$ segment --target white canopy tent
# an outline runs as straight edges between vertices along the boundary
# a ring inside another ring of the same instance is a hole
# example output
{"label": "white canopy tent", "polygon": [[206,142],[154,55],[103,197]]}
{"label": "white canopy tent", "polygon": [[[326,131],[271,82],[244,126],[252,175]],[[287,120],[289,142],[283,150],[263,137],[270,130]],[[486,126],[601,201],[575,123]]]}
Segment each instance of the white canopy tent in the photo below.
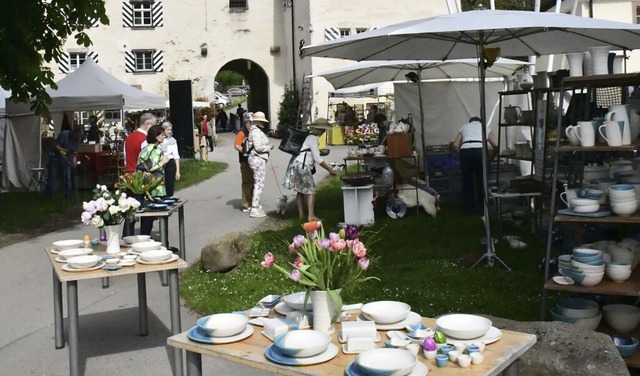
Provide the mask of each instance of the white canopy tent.
{"label": "white canopy tent", "polygon": [[[57,82],[58,90],[47,88],[48,93],[53,100],[48,107],[57,132],[61,126],[63,113],[67,111],[110,110],[118,109],[122,110],[165,109],[165,98],[161,95],[145,92],[117,79],[101,68],[91,59],[87,59],[80,67],[63,79]],[[16,189],[23,189],[29,187],[30,177],[26,162],[34,162],[40,164],[42,152],[41,148],[40,117],[35,115],[30,109],[30,103],[17,103],[6,99],[6,122],[2,154],[3,160],[2,187],[7,190]]]}

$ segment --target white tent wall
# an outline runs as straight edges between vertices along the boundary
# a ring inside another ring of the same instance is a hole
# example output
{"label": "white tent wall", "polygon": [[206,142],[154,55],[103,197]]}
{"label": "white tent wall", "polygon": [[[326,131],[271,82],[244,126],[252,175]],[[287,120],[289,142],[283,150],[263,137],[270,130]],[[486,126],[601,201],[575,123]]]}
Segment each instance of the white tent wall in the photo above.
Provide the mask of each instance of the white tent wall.
{"label": "white tent wall", "polygon": [[27,167],[27,162],[33,162],[37,165],[40,165],[41,149],[40,121],[39,117],[31,115],[23,115],[21,116],[11,116],[5,119],[6,123],[4,135],[4,149],[2,154],[4,163],[2,175],[2,187],[6,190],[26,189],[29,185],[31,179]]}

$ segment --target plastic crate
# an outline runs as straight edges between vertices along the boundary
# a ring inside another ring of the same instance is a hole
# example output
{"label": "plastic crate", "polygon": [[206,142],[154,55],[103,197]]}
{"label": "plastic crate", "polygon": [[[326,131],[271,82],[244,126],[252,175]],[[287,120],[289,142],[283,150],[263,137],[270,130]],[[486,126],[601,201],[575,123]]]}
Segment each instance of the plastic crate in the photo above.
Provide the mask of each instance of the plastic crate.
{"label": "plastic crate", "polygon": [[425,157],[427,169],[430,174],[433,173],[447,174],[452,168],[451,164],[452,162],[451,158],[449,153],[445,154],[430,154]]}
{"label": "plastic crate", "polygon": [[451,149],[449,144],[445,144],[443,145],[433,145],[425,146],[425,155],[438,154],[446,154],[450,153]]}

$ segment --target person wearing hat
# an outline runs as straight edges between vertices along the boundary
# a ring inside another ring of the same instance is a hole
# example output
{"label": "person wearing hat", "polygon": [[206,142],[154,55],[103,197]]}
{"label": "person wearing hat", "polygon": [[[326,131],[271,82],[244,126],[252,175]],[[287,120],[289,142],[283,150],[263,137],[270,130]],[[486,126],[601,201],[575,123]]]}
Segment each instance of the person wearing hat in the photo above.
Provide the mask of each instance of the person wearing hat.
{"label": "person wearing hat", "polygon": [[236,135],[234,143],[234,148],[238,151],[241,176],[241,188],[242,212],[250,212],[252,206],[252,202],[254,183],[253,172],[248,162],[248,155],[243,154],[243,145],[244,141],[248,136],[251,125],[250,114],[246,113],[243,120],[243,125]]}
{"label": "person wearing hat", "polygon": [[297,192],[296,197],[296,203],[298,210],[300,219],[305,219],[304,203],[306,201],[308,212],[307,220],[317,220],[314,209],[315,205],[316,186],[313,176],[314,175],[316,162],[333,176],[338,173],[322,159],[319,149],[318,135],[322,134],[323,130],[315,127],[308,127],[304,129],[310,131],[306,137],[301,148],[301,152],[297,155],[292,156],[287,169],[283,182],[283,187]]}
{"label": "person wearing hat", "polygon": [[259,111],[249,115],[250,122],[249,135],[249,144],[250,152],[248,158],[249,165],[253,171],[254,185],[251,210],[249,216],[252,218],[261,218],[267,216],[260,204],[260,200],[264,187],[266,175],[266,163],[269,158],[269,153],[274,147],[262,129],[268,122],[263,112]]}

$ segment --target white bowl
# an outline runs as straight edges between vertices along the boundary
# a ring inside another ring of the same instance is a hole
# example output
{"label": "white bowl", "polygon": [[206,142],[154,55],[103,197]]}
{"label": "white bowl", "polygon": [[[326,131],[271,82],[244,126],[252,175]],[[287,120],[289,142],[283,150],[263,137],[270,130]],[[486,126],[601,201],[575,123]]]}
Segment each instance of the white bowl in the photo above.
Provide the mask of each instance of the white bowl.
{"label": "white bowl", "polygon": [[150,235],[135,235],[131,236],[126,236],[122,238],[127,244],[132,244],[142,242],[150,241]]}
{"label": "white bowl", "polygon": [[332,338],[327,334],[314,330],[293,330],[277,336],[274,341],[273,345],[282,353],[290,357],[301,358],[313,356],[324,352],[327,348]]}
{"label": "white bowl", "polygon": [[604,318],[608,325],[620,332],[628,332],[633,330],[640,322],[640,308],[632,305],[622,304],[611,304],[603,306]]}
{"label": "white bowl", "polygon": [[636,198],[636,189],[634,185],[628,184],[616,184],[608,187],[609,198],[612,199],[617,198],[615,199],[622,198]]}
{"label": "white bowl", "polygon": [[610,266],[612,265],[607,265],[605,269],[605,273],[608,278],[613,281],[618,283],[626,281],[630,277],[632,272],[631,268],[617,268]]}
{"label": "white bowl", "polygon": [[172,251],[166,250],[148,250],[150,251],[145,251],[141,253],[140,254],[140,258],[145,261],[154,262],[163,261],[169,259],[173,253]]}
{"label": "white bowl", "polygon": [[491,320],[480,316],[467,314],[450,314],[439,317],[436,321],[436,324],[439,329],[448,336],[459,339],[471,339],[478,338],[486,334],[492,325]]}
{"label": "white bowl", "polygon": [[248,318],[242,314],[230,313],[222,313],[218,314],[215,314],[203,317],[197,320],[197,324],[201,331],[212,337],[227,337],[235,335],[245,330],[248,322]]}
{"label": "white bowl", "polygon": [[605,272],[603,270],[602,272],[596,273],[583,273],[584,277],[582,281],[576,281],[581,285],[587,287],[592,287],[600,283],[602,280],[604,276]]}
{"label": "white bowl", "polygon": [[567,317],[576,319],[589,318],[595,317],[599,312],[599,306],[597,302],[590,300],[579,298],[566,298],[564,299],[560,299],[556,304],[559,313]]}
{"label": "white bowl", "polygon": [[598,200],[594,199],[580,198],[573,198],[575,199],[570,199],[570,205],[571,207],[582,206],[588,206],[599,205],[599,204]]}
{"label": "white bowl", "polygon": [[159,249],[162,245],[162,243],[158,241],[143,241],[145,242],[140,242],[132,244],[131,246],[134,251],[138,252],[142,252],[146,251]]}
{"label": "white bowl", "polygon": [[310,294],[307,298],[306,305],[304,304],[304,300],[306,292],[302,291],[294,293],[283,296],[283,299],[287,306],[294,310],[301,311],[305,310],[310,311],[312,310],[312,304]]}
{"label": "white bowl", "polygon": [[102,259],[100,256],[94,255],[85,255],[81,256],[72,257],[66,260],[69,265],[74,268],[79,269],[83,269],[90,268],[98,264]]}
{"label": "white bowl", "polygon": [[78,248],[82,247],[84,245],[84,241],[79,239],[74,239],[70,240],[63,240],[57,241],[52,243],[55,248],[62,250],[67,249]]}
{"label": "white bowl", "polygon": [[417,362],[417,356],[403,349],[378,348],[363,352],[357,355],[355,361],[358,366],[363,370],[365,374],[373,376],[401,376],[408,375],[413,369]]}
{"label": "white bowl", "polygon": [[362,314],[368,319],[380,324],[389,324],[399,322],[405,319],[409,313],[411,308],[408,304],[396,301],[378,301],[365,304],[361,307]]}
{"label": "white bowl", "polygon": [[73,257],[85,255],[89,254],[93,252],[93,249],[89,248],[72,248],[70,249],[65,249],[58,252],[58,256],[65,260]]}
{"label": "white bowl", "polygon": [[625,216],[630,215],[636,212],[638,205],[637,200],[627,203],[619,203],[621,204],[613,203],[611,204],[611,208],[614,213],[618,215]]}
{"label": "white bowl", "polygon": [[601,265],[592,265],[576,261],[577,260],[572,260],[571,262],[571,266],[575,269],[581,270],[582,271],[586,273],[592,273],[601,272],[605,270],[605,265],[603,261]]}
{"label": "white bowl", "polygon": [[576,213],[593,213],[598,211],[600,207],[600,203],[595,203],[597,204],[588,205],[572,206],[571,210]]}

